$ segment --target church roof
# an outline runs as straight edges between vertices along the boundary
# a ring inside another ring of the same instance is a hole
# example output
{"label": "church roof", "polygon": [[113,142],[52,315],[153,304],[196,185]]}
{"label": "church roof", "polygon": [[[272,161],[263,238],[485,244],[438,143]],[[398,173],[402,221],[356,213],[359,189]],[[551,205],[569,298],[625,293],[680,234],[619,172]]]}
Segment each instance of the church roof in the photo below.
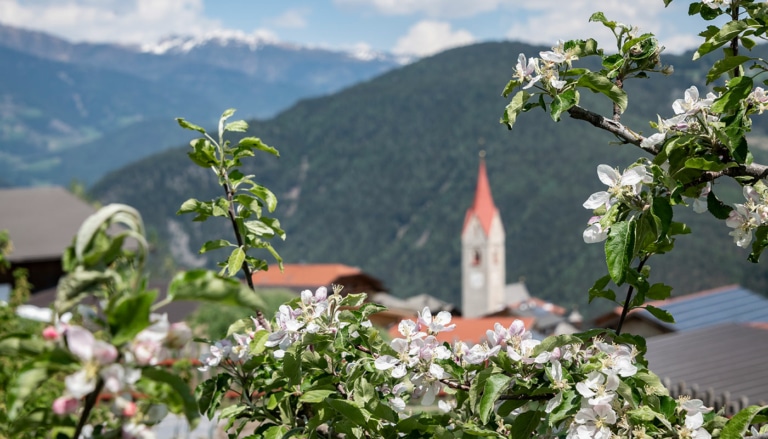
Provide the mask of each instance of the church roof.
{"label": "church roof", "polygon": [[484,158],[481,158],[479,167],[476,191],[473,205],[467,210],[464,223],[463,230],[465,230],[471,218],[475,215],[480,222],[486,235],[489,234],[493,218],[498,211],[494,203],[487,175],[486,167]]}

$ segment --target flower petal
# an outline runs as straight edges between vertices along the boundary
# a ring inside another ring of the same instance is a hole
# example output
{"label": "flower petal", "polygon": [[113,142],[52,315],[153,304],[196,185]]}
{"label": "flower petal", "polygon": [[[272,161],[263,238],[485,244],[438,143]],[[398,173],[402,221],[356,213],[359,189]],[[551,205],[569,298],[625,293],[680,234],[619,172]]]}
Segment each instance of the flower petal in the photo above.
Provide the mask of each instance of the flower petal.
{"label": "flower petal", "polygon": [[615,186],[619,182],[621,177],[619,173],[613,168],[608,165],[604,164],[600,164],[597,168],[597,173],[600,180],[602,182],[608,186]]}

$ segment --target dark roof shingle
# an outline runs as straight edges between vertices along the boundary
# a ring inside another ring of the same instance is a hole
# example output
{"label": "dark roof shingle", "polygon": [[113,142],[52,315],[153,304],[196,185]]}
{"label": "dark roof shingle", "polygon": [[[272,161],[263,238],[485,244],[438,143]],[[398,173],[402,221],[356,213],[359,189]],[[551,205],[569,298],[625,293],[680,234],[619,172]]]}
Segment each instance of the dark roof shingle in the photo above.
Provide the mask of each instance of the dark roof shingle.
{"label": "dark roof shingle", "polygon": [[21,262],[56,259],[60,258],[66,248],[70,245],[82,222],[89,216],[94,213],[95,209],[63,188],[59,187],[42,187],[38,188],[17,188],[0,190],[0,230],[5,229],[9,231],[14,250],[9,257],[10,262]]}
{"label": "dark roof shingle", "polygon": [[757,325],[727,323],[721,325],[647,338],[647,356],[649,369],[663,379],[668,377],[673,384],[683,381],[689,386],[696,385],[700,390],[713,389],[716,395],[729,391],[732,401],[745,395],[751,404],[766,403],[768,398],[768,332]]}

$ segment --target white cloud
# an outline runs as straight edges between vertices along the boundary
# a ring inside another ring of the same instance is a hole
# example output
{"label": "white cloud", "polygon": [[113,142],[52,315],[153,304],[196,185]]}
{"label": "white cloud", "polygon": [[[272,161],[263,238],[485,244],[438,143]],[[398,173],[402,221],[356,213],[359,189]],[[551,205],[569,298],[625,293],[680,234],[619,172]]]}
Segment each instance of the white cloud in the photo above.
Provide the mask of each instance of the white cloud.
{"label": "white cloud", "polygon": [[276,27],[293,29],[304,28],[307,26],[307,22],[306,17],[310,14],[310,9],[306,8],[298,8],[296,9],[290,9],[285,11],[281,15],[269,21],[270,23]]}
{"label": "white cloud", "polygon": [[430,20],[422,20],[414,25],[408,30],[407,34],[397,40],[392,52],[398,55],[408,55],[427,56],[449,48],[470,44],[475,41],[474,36],[469,32],[465,30],[453,30],[450,23]]}
{"label": "white cloud", "polygon": [[598,10],[604,13],[608,19],[636,26],[642,33],[653,32],[669,52],[679,53],[700,43],[700,38],[696,37],[696,19],[688,17],[686,11],[688,5],[675,2],[666,10],[661,0],[637,0],[631,3],[624,0],[601,0],[597,6],[593,0],[572,0],[565,2],[558,0],[539,0],[519,7],[521,11],[520,18],[511,26],[506,36],[511,39],[547,45],[554,45],[558,39],[596,38],[602,47],[609,49],[615,48],[615,41],[611,32],[600,24],[588,22],[589,16]]}
{"label": "white cloud", "polygon": [[58,35],[65,35],[69,39],[75,41],[104,41],[128,43],[146,43],[171,34],[195,35],[221,29],[221,24],[204,16],[203,0],[52,0],[31,2],[22,0],[0,0],[0,19],[5,24],[42,31]]}
{"label": "white cloud", "polygon": [[334,0],[334,4],[344,6],[367,7],[386,15],[407,15],[422,14],[432,18],[451,18],[470,17],[478,14],[495,10],[504,3],[511,3],[515,0],[390,0]]}

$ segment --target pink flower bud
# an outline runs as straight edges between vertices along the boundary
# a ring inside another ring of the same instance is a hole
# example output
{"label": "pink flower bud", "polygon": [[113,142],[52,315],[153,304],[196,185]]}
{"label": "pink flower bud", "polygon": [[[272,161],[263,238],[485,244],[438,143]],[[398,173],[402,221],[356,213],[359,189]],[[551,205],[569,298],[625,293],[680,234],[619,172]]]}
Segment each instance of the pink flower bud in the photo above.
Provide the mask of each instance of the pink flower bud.
{"label": "pink flower bud", "polygon": [[54,341],[59,339],[60,335],[59,333],[54,326],[49,325],[43,330],[42,334],[45,339]]}
{"label": "pink flower bud", "polygon": [[53,402],[52,407],[53,412],[58,415],[64,415],[71,414],[76,412],[79,406],[79,402],[76,398],[69,396],[63,396],[58,398]]}
{"label": "pink flower bud", "polygon": [[137,406],[133,401],[129,402],[123,407],[122,412],[123,416],[128,417],[133,417],[137,412],[138,411]]}

